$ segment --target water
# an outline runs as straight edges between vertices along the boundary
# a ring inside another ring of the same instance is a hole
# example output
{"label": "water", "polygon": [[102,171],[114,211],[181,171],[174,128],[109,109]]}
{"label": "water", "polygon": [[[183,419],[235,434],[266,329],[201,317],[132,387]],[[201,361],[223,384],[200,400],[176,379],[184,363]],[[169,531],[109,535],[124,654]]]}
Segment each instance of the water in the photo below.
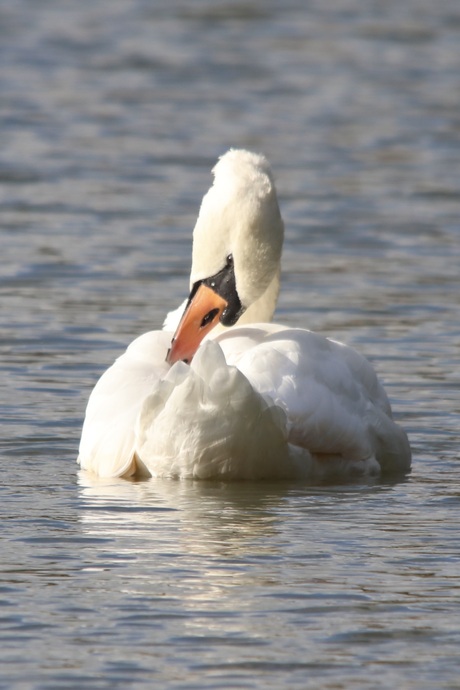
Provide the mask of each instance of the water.
{"label": "water", "polygon": [[[3,484],[1,490],[0,689],[197,688],[430,689],[460,688],[460,494],[459,490],[460,276],[459,173],[460,11],[457,0],[361,3],[357,0],[258,2],[215,1],[4,0],[0,2],[1,394]],[[157,327],[186,294],[193,223],[215,158],[233,144],[265,152],[273,164],[287,230],[278,321],[310,328],[352,344],[372,360],[386,386],[398,421],[408,430],[414,453],[413,472],[404,481],[310,488],[300,485],[95,481],[78,473],[75,461],[86,400],[99,375],[136,335]]]}

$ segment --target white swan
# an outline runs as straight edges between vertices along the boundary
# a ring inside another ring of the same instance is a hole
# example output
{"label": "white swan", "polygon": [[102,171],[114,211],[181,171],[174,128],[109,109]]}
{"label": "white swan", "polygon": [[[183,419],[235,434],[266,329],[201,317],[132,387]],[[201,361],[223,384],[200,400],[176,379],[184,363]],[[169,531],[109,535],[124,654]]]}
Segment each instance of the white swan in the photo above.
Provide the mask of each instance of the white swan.
{"label": "white swan", "polygon": [[409,470],[412,456],[405,432],[393,422],[389,401],[370,364],[353,349],[309,331],[270,324],[279,291],[280,263],[284,230],[270,167],[265,157],[243,150],[229,150],[214,167],[214,183],[203,200],[194,232],[190,299],[166,320],[166,330],[146,333],[134,341],[120,358],[104,373],[90,396],[81,438],[79,460],[82,467],[105,477],[138,476],[238,479],[284,478],[314,480],[342,476],[402,472]]}

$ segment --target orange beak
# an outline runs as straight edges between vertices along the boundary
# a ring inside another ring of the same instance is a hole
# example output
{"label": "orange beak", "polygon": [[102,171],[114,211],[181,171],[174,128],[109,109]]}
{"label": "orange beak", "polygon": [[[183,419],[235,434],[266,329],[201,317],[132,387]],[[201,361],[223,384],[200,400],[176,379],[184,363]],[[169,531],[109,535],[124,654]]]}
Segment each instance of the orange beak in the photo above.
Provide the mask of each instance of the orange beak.
{"label": "orange beak", "polygon": [[165,360],[171,365],[180,360],[190,363],[203,338],[216,326],[222,313],[229,303],[210,288],[205,285],[201,284],[187,307],[171,342],[171,346]]}

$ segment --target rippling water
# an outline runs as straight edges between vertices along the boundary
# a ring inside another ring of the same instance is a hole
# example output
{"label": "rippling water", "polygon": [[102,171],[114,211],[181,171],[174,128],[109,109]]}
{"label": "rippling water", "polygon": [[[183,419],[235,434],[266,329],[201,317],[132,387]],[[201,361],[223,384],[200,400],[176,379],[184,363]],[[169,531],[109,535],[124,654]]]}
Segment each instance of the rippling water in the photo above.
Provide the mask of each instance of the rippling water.
{"label": "rippling water", "polygon": [[[344,1],[123,0],[0,1],[1,384],[2,458],[0,625],[0,688],[258,688],[460,688],[460,493],[459,489],[460,335],[460,114],[460,9],[457,0]],[[266,152],[274,167],[287,230],[278,321],[314,329],[352,344],[372,360],[386,386],[398,421],[408,430],[414,452],[413,472],[404,482],[308,488],[296,485],[96,481],[78,473],[75,461],[86,400],[99,375],[136,335],[157,326],[186,295],[193,223],[216,157],[232,145]]]}

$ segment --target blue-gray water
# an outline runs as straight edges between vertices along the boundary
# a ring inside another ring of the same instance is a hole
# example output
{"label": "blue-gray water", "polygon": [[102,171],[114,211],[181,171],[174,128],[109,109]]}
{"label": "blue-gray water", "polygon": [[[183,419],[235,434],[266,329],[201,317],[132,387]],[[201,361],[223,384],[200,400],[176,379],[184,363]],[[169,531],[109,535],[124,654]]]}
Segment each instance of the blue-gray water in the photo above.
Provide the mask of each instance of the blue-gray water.
{"label": "blue-gray water", "polygon": [[[0,690],[139,689],[407,689],[460,688],[460,428],[460,7],[457,0],[360,1],[108,0],[0,0],[1,390]],[[99,375],[136,335],[161,325],[163,316],[186,296],[193,223],[216,157],[232,145],[264,151],[275,170],[287,230],[278,321],[310,328],[352,344],[372,360],[388,390],[397,419],[408,430],[414,452],[413,473],[403,482],[309,488],[297,485],[95,481],[78,474],[75,461],[86,400]]]}

